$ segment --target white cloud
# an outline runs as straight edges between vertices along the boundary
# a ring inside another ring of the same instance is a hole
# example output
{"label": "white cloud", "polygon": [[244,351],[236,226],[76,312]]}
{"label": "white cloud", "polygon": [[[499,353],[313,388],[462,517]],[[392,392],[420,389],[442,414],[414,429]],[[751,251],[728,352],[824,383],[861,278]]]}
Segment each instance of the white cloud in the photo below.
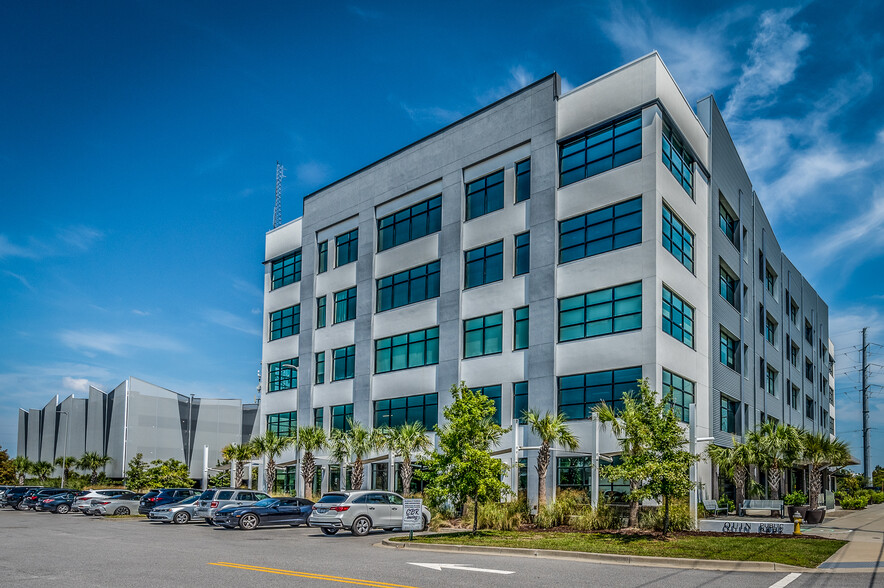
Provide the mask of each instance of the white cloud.
{"label": "white cloud", "polygon": [[66,245],[84,251],[88,250],[94,243],[100,240],[104,237],[104,233],[97,229],[82,225],[77,225],[59,229],[56,236]]}
{"label": "white cloud", "polygon": [[19,245],[12,243],[6,235],[0,234],[0,259],[8,257],[37,258],[40,254],[36,251],[33,245],[27,246]]}
{"label": "white cloud", "polygon": [[85,329],[87,330],[64,330],[58,333],[58,338],[63,344],[88,356],[95,356],[95,352],[106,353],[116,356],[128,356],[139,350],[146,350],[176,352],[186,351],[185,345],[170,337],[153,333],[138,331],[105,332]]}
{"label": "white cloud", "polygon": [[35,289],[29,282],[26,278],[20,275],[10,271],[4,269],[3,273],[8,276],[18,281],[26,288],[31,291],[35,291]]}
{"label": "white cloud", "polygon": [[463,117],[460,112],[439,107],[413,107],[401,101],[400,106],[414,123],[419,126],[423,126],[428,125],[442,127],[447,125]]}
{"label": "white cloud", "polygon": [[132,314],[134,314],[138,316],[148,316],[152,313],[145,311],[138,309],[132,309]]}
{"label": "white cloud", "polygon": [[538,79],[536,75],[523,64],[517,64],[509,68],[507,77],[498,85],[480,92],[475,97],[477,103],[482,107],[486,106],[500,99],[529,85]]}
{"label": "white cloud", "polygon": [[860,211],[856,216],[844,222],[840,226],[829,229],[827,238],[819,240],[813,251],[812,257],[825,266],[837,263],[840,270],[849,272],[870,257],[884,253],[884,187],[879,187],[873,195],[865,210]]}
{"label": "white cloud", "polygon": [[90,384],[89,380],[86,378],[75,378],[68,376],[64,376],[62,379],[62,384],[63,388],[79,393],[88,393]]}
{"label": "white cloud", "polygon": [[330,175],[330,169],[328,165],[314,161],[309,161],[297,165],[295,168],[295,176],[297,180],[303,184],[310,186],[314,186],[326,182]]}
{"label": "white cloud", "polygon": [[206,309],[203,314],[206,320],[211,323],[258,337],[261,333],[260,325],[254,320],[247,319],[228,311],[219,309]]}

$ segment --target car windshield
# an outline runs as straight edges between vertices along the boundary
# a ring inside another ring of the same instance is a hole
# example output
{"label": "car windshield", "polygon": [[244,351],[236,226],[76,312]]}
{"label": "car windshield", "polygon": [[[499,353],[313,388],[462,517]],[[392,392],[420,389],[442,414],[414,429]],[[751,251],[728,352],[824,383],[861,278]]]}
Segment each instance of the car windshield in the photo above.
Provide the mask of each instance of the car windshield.
{"label": "car windshield", "polygon": [[258,501],[253,506],[262,507],[269,507],[274,506],[279,503],[278,499],[269,498]]}
{"label": "car windshield", "polygon": [[347,496],[343,494],[325,494],[317,503],[340,503],[346,500]]}

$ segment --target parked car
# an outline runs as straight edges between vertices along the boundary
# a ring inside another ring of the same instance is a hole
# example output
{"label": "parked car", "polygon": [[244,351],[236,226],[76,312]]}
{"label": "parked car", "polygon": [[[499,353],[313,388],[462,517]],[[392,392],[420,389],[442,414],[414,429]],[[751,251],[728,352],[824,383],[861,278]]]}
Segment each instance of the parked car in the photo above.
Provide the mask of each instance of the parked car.
{"label": "parked car", "polygon": [[0,506],[8,506],[14,508],[17,506],[27,493],[36,488],[41,488],[34,486],[18,486],[9,489],[5,492]]}
{"label": "parked car", "polygon": [[194,518],[194,509],[199,498],[198,494],[185,499],[180,502],[154,508],[147,513],[148,519],[160,521],[164,523],[172,523],[185,524]]}
{"label": "parked car", "polygon": [[70,512],[73,501],[84,492],[80,491],[74,491],[65,493],[53,495],[42,499],[34,505],[34,511],[46,511],[61,514],[66,514]]}
{"label": "parked car", "polygon": [[49,488],[46,488],[29,492],[23,499],[17,508],[20,510],[26,510],[33,509],[45,499],[57,495],[73,492],[75,491],[71,489]]}
{"label": "parked car", "polygon": [[128,515],[137,511],[140,500],[143,495],[129,492],[129,493],[107,498],[93,499],[88,509],[83,514],[104,516],[105,515]]}
{"label": "parked car", "polygon": [[200,496],[197,505],[194,509],[194,517],[204,518],[208,524],[214,525],[214,520],[215,512],[223,507],[232,505],[237,506],[243,506],[250,505],[260,500],[270,498],[266,493],[249,490],[242,490],[231,488],[216,488],[204,491]]}
{"label": "parked car", "polygon": [[72,504],[71,510],[74,511],[84,512],[91,505],[91,501],[95,499],[103,499],[118,496],[129,493],[131,494],[130,490],[116,488],[118,489],[99,489],[90,491],[80,496],[78,496]]}
{"label": "parked car", "polygon": [[259,526],[270,525],[288,525],[297,527],[303,524],[307,524],[307,520],[312,511],[313,502],[303,498],[267,498],[246,506],[227,506],[216,511],[214,518],[215,524],[232,529],[238,527],[244,530],[253,530]]}
{"label": "parked car", "polygon": [[[342,529],[349,529],[353,535],[362,536],[367,535],[373,527],[391,530],[401,527],[403,512],[403,498],[398,494],[390,492],[361,490],[353,491],[326,493],[312,508],[312,513],[309,519],[309,524],[320,528],[325,535],[333,535]],[[422,507],[423,529],[428,527],[431,516],[430,512],[426,507]]]}
{"label": "parked car", "polygon": [[160,506],[177,503],[192,496],[197,496],[201,494],[201,490],[189,488],[166,488],[149,492],[141,499],[138,510],[138,514],[147,514],[153,509]]}

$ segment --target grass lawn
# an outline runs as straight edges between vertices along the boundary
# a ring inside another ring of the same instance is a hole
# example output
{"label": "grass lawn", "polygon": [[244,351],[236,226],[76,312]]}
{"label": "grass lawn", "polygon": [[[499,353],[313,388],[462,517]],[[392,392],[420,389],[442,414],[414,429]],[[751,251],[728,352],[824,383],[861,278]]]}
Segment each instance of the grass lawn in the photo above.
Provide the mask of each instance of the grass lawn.
{"label": "grass lawn", "polygon": [[[415,542],[434,544],[448,544],[562,550],[595,553],[701,559],[772,562],[811,568],[817,567],[844,545],[846,541],[811,538],[724,536],[705,536],[697,534],[681,534],[665,539],[647,535],[634,535],[607,533],[547,532],[520,531],[480,531],[474,536],[468,532],[463,532],[415,537]],[[407,541],[407,538],[395,538],[394,541]]]}

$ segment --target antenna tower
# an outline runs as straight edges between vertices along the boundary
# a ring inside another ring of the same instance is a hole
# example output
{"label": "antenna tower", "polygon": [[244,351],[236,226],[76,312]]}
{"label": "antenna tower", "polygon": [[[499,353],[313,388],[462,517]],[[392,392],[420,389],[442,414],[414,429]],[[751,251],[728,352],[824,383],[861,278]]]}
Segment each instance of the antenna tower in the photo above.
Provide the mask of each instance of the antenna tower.
{"label": "antenna tower", "polygon": [[278,160],[276,163],[276,176],[275,199],[273,223],[273,228],[276,228],[282,224],[281,196],[282,194],[282,181],[285,176],[284,173],[284,168]]}

